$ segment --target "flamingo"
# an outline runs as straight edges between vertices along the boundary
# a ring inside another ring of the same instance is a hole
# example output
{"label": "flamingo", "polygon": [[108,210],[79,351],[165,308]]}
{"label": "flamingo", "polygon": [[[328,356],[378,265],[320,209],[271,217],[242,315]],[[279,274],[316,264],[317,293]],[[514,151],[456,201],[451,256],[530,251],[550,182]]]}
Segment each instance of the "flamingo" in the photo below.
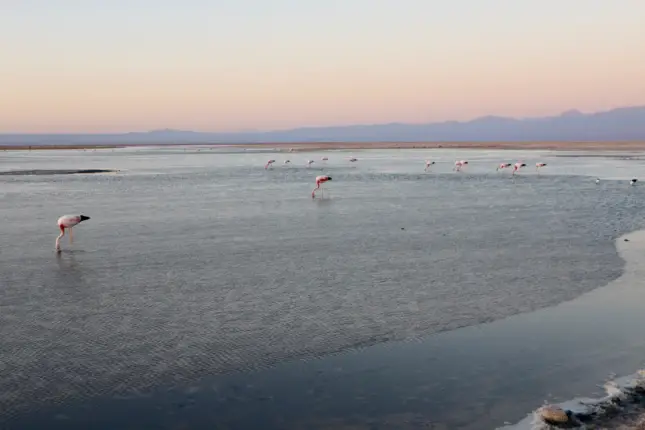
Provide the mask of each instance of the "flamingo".
{"label": "flamingo", "polygon": [[460,160],[455,162],[455,167],[452,169],[455,171],[461,171],[461,168],[469,163],[465,160]]}
{"label": "flamingo", "polygon": [[65,229],[69,229],[69,241],[71,245],[73,242],[73,232],[72,228],[77,225],[83,221],[91,219],[90,217],[83,215],[65,215],[60,217],[57,221],[58,226],[61,232],[59,236],[56,239],[55,249],[60,252],[60,239],[65,235]]}
{"label": "flamingo", "polygon": [[536,164],[536,172],[537,170],[539,175],[539,170],[542,166],[543,167],[547,166],[547,163],[541,162],[537,163]]}
{"label": "flamingo", "polygon": [[519,163],[515,163],[513,167],[513,175],[515,175],[515,173],[517,170],[518,172],[520,168],[525,167],[527,166],[525,165],[527,164],[518,162]]}
{"label": "flamingo", "polygon": [[352,156],[352,157],[349,158],[350,163],[351,162],[355,162],[359,160],[358,159]]}
{"label": "flamingo", "polygon": [[425,163],[425,167],[424,171],[428,171],[427,170],[430,166],[435,164],[435,162],[434,161],[426,160]]}
{"label": "flamingo", "polygon": [[290,160],[288,159],[284,161],[285,166],[286,165],[290,163]]}
{"label": "flamingo", "polygon": [[513,165],[510,163],[502,163],[497,167],[496,171],[500,171],[499,170],[511,167]]}
{"label": "flamingo", "polygon": [[315,194],[316,190],[320,189],[323,193],[324,196],[324,191],[321,185],[326,182],[332,180],[332,176],[323,175],[321,176],[317,176],[316,179],[316,187],[313,189],[312,194],[312,198],[315,198]]}
{"label": "flamingo", "polygon": [[269,159],[271,160],[268,160],[265,166],[265,169],[268,169],[274,162],[275,164],[275,160],[273,159]]}
{"label": "flamingo", "polygon": [[307,167],[310,167],[312,163],[313,165],[314,161],[315,160],[308,160],[307,163]]}
{"label": "flamingo", "polygon": [[635,184],[638,180],[635,178],[630,181],[630,185],[633,185],[631,186],[635,185]]}
{"label": "flamingo", "polygon": [[328,157],[324,156],[326,157],[322,157],[321,160],[324,161],[328,161]]}

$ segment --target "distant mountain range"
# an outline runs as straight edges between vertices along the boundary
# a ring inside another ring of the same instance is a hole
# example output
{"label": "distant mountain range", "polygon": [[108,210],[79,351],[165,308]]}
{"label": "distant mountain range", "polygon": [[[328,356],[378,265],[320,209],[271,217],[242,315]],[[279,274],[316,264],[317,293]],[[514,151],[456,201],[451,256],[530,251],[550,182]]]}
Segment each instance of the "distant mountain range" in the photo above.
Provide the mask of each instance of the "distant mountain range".
{"label": "distant mountain range", "polygon": [[173,130],[161,130],[115,134],[0,134],[0,145],[148,144],[173,144],[196,143],[221,144],[246,143],[363,142],[484,142],[559,141],[645,141],[645,106],[620,108],[608,111],[586,114],[575,110],[567,111],[558,116],[527,118],[522,119],[494,116],[487,116],[464,122],[453,121],[418,124],[395,123],[381,124],[299,128],[279,131],[222,133],[215,133]]}

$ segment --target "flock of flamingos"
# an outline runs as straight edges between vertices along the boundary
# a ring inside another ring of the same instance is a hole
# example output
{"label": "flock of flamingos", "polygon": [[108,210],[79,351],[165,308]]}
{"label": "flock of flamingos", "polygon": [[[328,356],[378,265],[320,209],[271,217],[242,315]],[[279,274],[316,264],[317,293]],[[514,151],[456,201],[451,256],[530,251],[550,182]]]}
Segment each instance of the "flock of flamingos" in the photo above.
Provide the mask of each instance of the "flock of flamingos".
{"label": "flock of flamingos", "polygon": [[[321,185],[332,180],[332,176],[326,175],[316,176],[315,181],[316,186],[312,192],[312,198],[315,198],[316,191],[319,190],[324,194],[324,190]],[[503,163],[499,164],[496,170],[498,171],[502,169],[513,167],[512,175],[513,175],[522,168],[527,166],[525,163],[519,162],[514,164],[508,163]],[[459,160],[455,162],[453,170],[459,172],[464,166],[469,164],[467,160]],[[429,160],[425,160],[425,172],[436,162]],[[275,159],[269,159],[265,165],[265,169],[269,169],[276,161]],[[547,164],[539,161],[536,165],[536,169],[538,172],[540,168],[547,166]],[[305,166],[310,167],[314,162],[314,160],[308,159]],[[358,159],[350,156],[349,161],[354,162],[358,161]],[[284,165],[288,165],[292,162],[288,159],[284,160]],[[321,161],[327,161],[328,157],[321,157]]]}
{"label": "flock of flamingos", "polygon": [[[58,219],[57,223],[60,230],[60,234],[56,239],[55,248],[57,252],[61,252],[60,244],[60,240],[68,229],[69,233],[70,244],[73,243],[73,237],[72,228],[84,221],[91,218],[84,215],[64,215]],[[328,175],[320,175],[315,178],[315,183],[316,187],[312,190],[312,198],[316,198],[316,191],[320,191],[324,194],[323,184],[333,179]],[[521,169],[527,166],[524,162],[518,162],[514,164],[508,163],[502,163],[497,166],[496,171],[512,168],[512,176]],[[470,163],[466,160],[457,160],[454,164],[453,171],[460,172],[463,167]],[[426,159],[424,171],[427,171],[436,162]],[[265,169],[269,169],[276,161],[275,159],[269,159],[265,165]],[[548,165],[543,162],[539,162],[535,164],[537,172],[541,168]],[[311,167],[315,160],[308,159],[306,165],[307,167]],[[353,156],[348,159],[351,162],[356,162],[359,160]],[[284,165],[292,164],[290,160],[285,159]],[[637,181],[637,179],[632,179],[629,184],[634,185]],[[328,157],[325,156],[320,159],[323,161],[328,161]],[[600,179],[596,178],[596,183],[600,183]]]}

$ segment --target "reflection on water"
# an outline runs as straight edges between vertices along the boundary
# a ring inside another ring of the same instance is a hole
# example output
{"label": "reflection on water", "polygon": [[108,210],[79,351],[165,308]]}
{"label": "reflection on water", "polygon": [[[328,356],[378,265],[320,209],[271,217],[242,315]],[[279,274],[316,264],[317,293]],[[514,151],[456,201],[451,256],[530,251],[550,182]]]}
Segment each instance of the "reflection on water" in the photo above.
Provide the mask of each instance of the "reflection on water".
{"label": "reflection on water", "polygon": [[[7,378],[0,378],[1,417],[17,426],[80,428],[113,428],[131,424],[159,428],[226,426],[230,428],[321,428],[351,424],[359,428],[398,428],[433,423],[451,428],[481,428],[518,417],[567,379],[567,390],[588,390],[610,370],[628,369],[642,344],[625,345],[628,334],[617,322],[615,307],[610,316],[598,309],[589,325],[575,328],[573,322],[587,321],[589,308],[572,308],[564,315],[547,310],[482,326],[478,324],[565,301],[619,277],[624,262],[615,254],[613,238],[642,225],[642,189],[607,180],[598,186],[590,178],[524,174],[514,180],[494,172],[497,156],[474,158],[467,173],[421,172],[424,163],[377,151],[361,155],[361,166],[330,162],[324,169],[335,173],[328,197],[311,199],[313,170],[300,167],[264,171],[265,155],[212,154],[205,158],[167,154],[157,160],[151,152],[133,156],[109,155],[110,164],[131,169],[127,174],[109,176],[27,177],[12,183],[11,206],[0,206],[0,233],[7,243],[21,243],[0,253],[2,272],[7,274],[2,296],[0,361]],[[93,220],[75,230],[75,243],[54,254],[55,221],[62,213],[88,213]],[[640,314],[621,313],[622,322],[641,328]],[[89,164],[107,164],[108,157],[92,155]],[[41,168],[52,161],[42,159],[21,168]],[[62,404],[35,414],[36,405]],[[70,419],[50,424],[51,418],[62,414]],[[556,162],[547,159],[551,171],[559,172]],[[485,162],[492,165],[492,174],[480,166]],[[415,343],[399,343],[404,339],[425,339]],[[20,222],[21,232],[8,227]],[[127,405],[114,396],[129,398]]]}
{"label": "reflection on water", "polygon": [[61,286],[66,284],[73,285],[80,285],[83,283],[82,276],[82,266],[79,266],[74,253],[83,251],[66,250],[64,251],[54,253],[59,270],[55,272],[58,277]]}

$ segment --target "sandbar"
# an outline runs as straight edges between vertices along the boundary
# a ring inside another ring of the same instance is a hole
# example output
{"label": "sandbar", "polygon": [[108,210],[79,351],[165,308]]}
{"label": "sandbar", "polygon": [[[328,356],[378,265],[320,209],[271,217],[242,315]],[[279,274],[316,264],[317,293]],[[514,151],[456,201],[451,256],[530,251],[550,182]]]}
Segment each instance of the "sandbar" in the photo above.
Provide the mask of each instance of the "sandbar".
{"label": "sandbar", "polygon": [[128,144],[87,144],[65,145],[0,145],[0,150],[65,150],[110,149],[132,147],[162,147],[193,146],[219,148],[229,147],[240,148],[254,148],[265,147],[283,150],[292,150],[298,152],[328,150],[390,149],[435,149],[433,148],[496,150],[542,150],[565,151],[645,151],[645,141],[597,142],[566,142],[562,141],[546,142],[478,142],[473,142],[286,142],[240,143],[231,144],[221,143],[178,143],[168,144],[164,143]]}

